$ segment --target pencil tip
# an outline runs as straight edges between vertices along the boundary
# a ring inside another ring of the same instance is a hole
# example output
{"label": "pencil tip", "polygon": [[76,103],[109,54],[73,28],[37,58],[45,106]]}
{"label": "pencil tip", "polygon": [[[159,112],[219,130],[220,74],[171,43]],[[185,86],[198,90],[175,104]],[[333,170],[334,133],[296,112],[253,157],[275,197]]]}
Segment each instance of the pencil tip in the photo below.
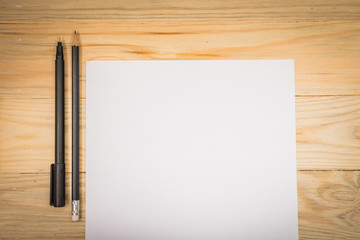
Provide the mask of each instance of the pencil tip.
{"label": "pencil tip", "polygon": [[73,40],[73,44],[71,45],[75,46],[78,46],[79,44],[76,30],[74,31]]}
{"label": "pencil tip", "polygon": [[61,37],[59,35],[59,42],[61,42]]}

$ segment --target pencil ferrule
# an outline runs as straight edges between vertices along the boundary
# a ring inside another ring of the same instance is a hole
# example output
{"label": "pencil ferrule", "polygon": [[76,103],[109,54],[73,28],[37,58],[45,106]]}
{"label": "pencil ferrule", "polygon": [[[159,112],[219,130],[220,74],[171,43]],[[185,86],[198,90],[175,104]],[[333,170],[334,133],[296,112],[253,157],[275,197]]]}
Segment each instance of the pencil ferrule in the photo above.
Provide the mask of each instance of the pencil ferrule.
{"label": "pencil ferrule", "polygon": [[74,217],[78,218],[79,216],[79,207],[80,205],[79,200],[72,200],[72,215],[74,220]]}

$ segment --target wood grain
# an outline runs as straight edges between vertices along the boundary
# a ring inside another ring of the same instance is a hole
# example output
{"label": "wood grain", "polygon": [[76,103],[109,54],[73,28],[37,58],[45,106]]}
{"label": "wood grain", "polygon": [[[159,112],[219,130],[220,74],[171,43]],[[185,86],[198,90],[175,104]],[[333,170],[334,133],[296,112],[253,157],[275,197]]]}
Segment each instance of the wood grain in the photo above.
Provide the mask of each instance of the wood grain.
{"label": "wood grain", "polygon": [[[55,99],[0,99],[0,174],[5,173],[42,173],[49,172],[50,164],[54,162],[55,150],[55,133],[54,129],[55,123]],[[65,157],[66,171],[71,173],[71,156],[72,152],[71,139],[71,122],[72,118],[71,111],[71,99],[65,100]],[[85,147],[86,143],[85,124],[85,100],[80,100],[80,171],[85,172]]]}
{"label": "wood grain", "polygon": [[297,97],[296,101],[297,157],[297,165],[299,170],[323,169],[332,170],[343,170],[341,169],[351,170],[355,169],[360,170],[360,96],[348,97],[343,97],[335,96],[333,97]]}
{"label": "wood grain", "polygon": [[298,198],[299,220],[299,231],[300,239],[326,239],[330,240],[347,239],[360,239],[360,171],[339,171],[335,172],[329,171],[300,171],[298,174]]}
{"label": "wood grain", "polygon": [[[81,142],[82,200],[84,199],[85,155],[85,62],[91,60],[231,59],[295,59],[297,139],[299,226],[300,239],[360,239],[360,207],[359,192],[360,172],[359,127],[360,107],[360,3],[356,0],[329,1],[325,0],[282,1],[264,0],[184,0],[180,1],[168,0],[145,1],[79,0],[48,1],[40,0],[0,0],[0,239],[84,239],[84,217],[80,223],[70,222],[70,207],[55,209],[48,205],[49,166],[54,156],[54,48],[59,35],[65,43],[66,73],[66,156],[67,172],[70,172],[71,137],[70,118],[71,79],[70,52],[71,32],[78,30],[82,47],[80,52],[81,62],[80,70],[81,90]],[[69,204],[70,188],[67,188],[67,204]],[[86,213],[82,201],[82,217]],[[68,173],[67,183],[69,187],[70,182]]]}
{"label": "wood grain", "polygon": [[49,202],[49,192],[50,178],[49,173],[43,173],[39,174],[0,174],[0,239],[84,239],[85,225],[85,174],[80,174],[80,222],[71,222],[71,174],[66,174],[66,194],[65,207],[59,208],[50,207]]}
{"label": "wood grain", "polygon": [[81,97],[85,99],[85,62],[91,60],[187,59],[295,59],[296,95],[355,95],[360,93],[360,73],[357,66],[360,61],[360,51],[358,45],[360,41],[360,21],[350,21],[320,22],[254,22],[240,23],[236,22],[197,24],[132,24],[101,24],[97,23],[91,24],[53,24],[47,23],[17,24],[15,29],[12,24],[3,24],[0,29],[0,63],[2,67],[0,74],[0,97],[54,98],[54,46],[60,35],[65,42],[65,47],[67,87],[67,96],[70,96],[70,81],[71,71],[70,60],[71,52],[70,48],[71,34],[75,27],[80,32],[81,44],[81,57],[80,76],[82,83]]}
{"label": "wood grain", "polygon": [[[360,170],[360,96],[344,97],[334,96],[336,97],[296,97],[297,138],[297,165],[299,170],[309,170],[314,169],[325,170]],[[0,173],[43,173],[49,171],[49,166],[54,160],[54,99],[11,99],[1,99],[0,110],[0,161]],[[66,145],[65,163],[67,171],[71,172],[71,101],[69,98],[65,103],[66,113],[65,127]],[[81,119],[80,123],[81,129],[80,155],[81,163],[80,171],[85,172],[85,100],[81,100]]]}
{"label": "wood grain", "polygon": [[351,0],[333,1],[319,0],[314,2],[310,0],[296,1],[284,1],[256,0],[250,1],[242,0],[238,1],[234,0],[223,1],[213,0],[185,0],[181,1],[165,0],[145,1],[147,0],[127,1],[119,1],[105,0],[101,1],[93,0],[79,0],[77,1],[67,0],[49,3],[48,1],[36,0],[29,2],[25,0],[19,0],[15,2],[4,0],[1,3],[3,11],[0,20],[7,23],[13,23],[26,22],[30,23],[37,22],[66,22],[79,23],[114,22],[118,23],[125,22],[185,22],[192,23],[196,22],[225,21],[278,21],[282,22],[301,21],[307,21],[312,22],[315,20],[320,21],[343,20],[358,20],[360,16],[360,6],[358,1]]}
{"label": "wood grain", "polygon": [[[66,175],[67,191],[66,207],[56,209],[48,206],[49,192],[49,174],[45,173],[38,174],[0,174],[0,206],[7,206],[0,208],[0,238],[5,239],[83,239],[85,232],[85,173],[81,174],[81,221],[75,223],[70,221],[70,174]],[[298,171],[298,178],[299,233],[301,239],[360,239],[360,234],[360,195],[360,171]]]}

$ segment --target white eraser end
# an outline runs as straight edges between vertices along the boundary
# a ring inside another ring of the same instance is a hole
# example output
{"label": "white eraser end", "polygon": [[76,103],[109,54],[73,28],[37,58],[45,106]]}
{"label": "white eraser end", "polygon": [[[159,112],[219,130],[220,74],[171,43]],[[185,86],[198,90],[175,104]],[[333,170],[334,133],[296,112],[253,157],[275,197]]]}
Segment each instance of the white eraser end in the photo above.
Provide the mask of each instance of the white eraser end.
{"label": "white eraser end", "polygon": [[79,215],[72,215],[72,221],[79,221]]}

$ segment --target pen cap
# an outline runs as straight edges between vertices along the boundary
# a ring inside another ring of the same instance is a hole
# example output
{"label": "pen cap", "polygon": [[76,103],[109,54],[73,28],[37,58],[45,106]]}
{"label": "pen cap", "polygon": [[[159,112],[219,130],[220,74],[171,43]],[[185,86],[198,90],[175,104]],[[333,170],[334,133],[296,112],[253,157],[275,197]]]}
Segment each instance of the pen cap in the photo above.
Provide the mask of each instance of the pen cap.
{"label": "pen cap", "polygon": [[56,207],[61,207],[65,206],[65,164],[61,163],[59,164],[51,164],[50,181],[50,205]]}

